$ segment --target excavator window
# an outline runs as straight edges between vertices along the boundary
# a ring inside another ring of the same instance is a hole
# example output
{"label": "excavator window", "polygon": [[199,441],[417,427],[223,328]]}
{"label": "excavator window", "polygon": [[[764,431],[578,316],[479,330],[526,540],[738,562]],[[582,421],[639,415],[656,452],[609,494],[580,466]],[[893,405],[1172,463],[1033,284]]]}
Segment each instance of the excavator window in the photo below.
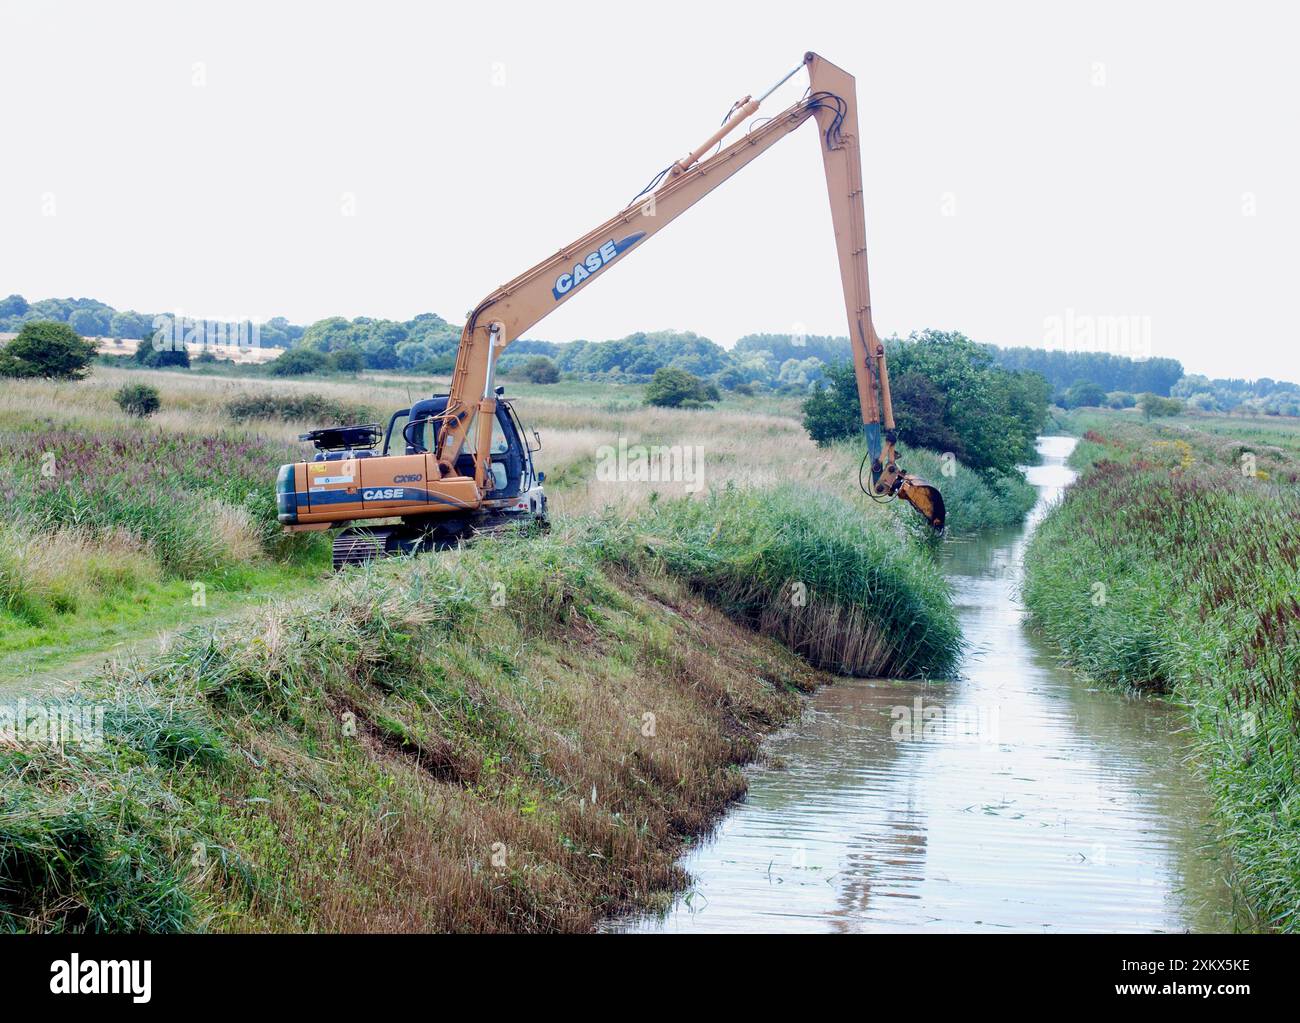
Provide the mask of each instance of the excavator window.
{"label": "excavator window", "polygon": [[502,455],[506,454],[509,449],[510,445],[502,426],[501,418],[498,416],[493,423],[493,427],[490,451],[493,456]]}
{"label": "excavator window", "polygon": [[[399,409],[391,415],[386,431],[382,455],[404,453],[407,442],[403,440],[403,431],[409,417],[409,409]],[[398,441],[397,450],[393,448],[394,438]]]}

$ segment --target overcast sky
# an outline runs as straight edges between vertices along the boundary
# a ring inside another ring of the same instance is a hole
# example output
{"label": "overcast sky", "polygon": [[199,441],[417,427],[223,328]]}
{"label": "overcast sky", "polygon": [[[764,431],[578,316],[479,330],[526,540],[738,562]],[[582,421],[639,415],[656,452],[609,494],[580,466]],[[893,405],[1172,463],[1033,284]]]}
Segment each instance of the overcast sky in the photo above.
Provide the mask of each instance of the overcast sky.
{"label": "overcast sky", "polygon": [[[1300,78],[1296,6],[1282,3],[720,3],[210,4],[0,3],[4,154],[0,164],[0,295],[95,297],[117,307],[231,318],[407,317],[431,310],[457,323],[488,292],[616,212],[663,166],[704,140],[739,95],[761,92],[812,49],[857,75],[874,314],[882,335],[935,326],[1001,345],[1100,347],[1179,358],[1191,372],[1300,379],[1300,331],[1293,307],[1300,275]],[[817,137],[805,126],[531,331],[530,337],[610,339],[636,330],[691,329],[726,345],[750,331],[846,333]],[[764,105],[768,115],[796,100],[807,83],[802,72]]]}

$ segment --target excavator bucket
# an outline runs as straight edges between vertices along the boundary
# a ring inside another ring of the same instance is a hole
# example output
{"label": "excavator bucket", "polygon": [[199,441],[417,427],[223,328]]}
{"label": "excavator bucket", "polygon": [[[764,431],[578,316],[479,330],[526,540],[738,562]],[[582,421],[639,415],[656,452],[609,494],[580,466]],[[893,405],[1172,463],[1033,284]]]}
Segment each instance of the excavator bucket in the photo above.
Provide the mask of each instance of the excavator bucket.
{"label": "excavator bucket", "polygon": [[919,477],[906,474],[897,492],[898,497],[905,501],[921,514],[936,531],[942,531],[946,521],[946,511],[944,501],[938,489]]}

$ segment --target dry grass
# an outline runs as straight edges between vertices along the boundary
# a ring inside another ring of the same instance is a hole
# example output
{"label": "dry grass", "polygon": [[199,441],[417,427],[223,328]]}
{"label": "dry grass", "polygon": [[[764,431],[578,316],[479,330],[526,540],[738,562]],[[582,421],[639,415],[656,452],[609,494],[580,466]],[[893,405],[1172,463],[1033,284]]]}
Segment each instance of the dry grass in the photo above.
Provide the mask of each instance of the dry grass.
{"label": "dry grass", "polygon": [[[879,508],[857,492],[857,460],[849,451],[817,448],[800,424],[797,400],[727,402],[712,410],[674,410],[645,406],[618,385],[574,385],[581,390],[552,397],[555,389],[508,381],[508,389],[527,428],[539,431],[544,445],[536,460],[552,481],[553,508],[561,516],[577,516],[611,507],[630,509],[641,506],[655,490],[669,496],[709,492],[728,483],[762,487],[793,481],[853,498],[865,515],[877,515]],[[168,432],[209,436],[215,433],[258,436],[291,444],[312,423],[260,420],[234,425],[222,410],[230,399],[240,394],[318,394],[334,400],[387,411],[406,406],[410,399],[446,386],[443,378],[370,375],[354,380],[236,378],[98,366],[89,380],[74,384],[45,381],[13,381],[0,396],[0,428],[31,425],[34,408],[47,423],[89,429],[128,421],[111,397],[126,382],[148,383],[161,391],[162,409],[150,422]],[[596,475],[597,453],[604,444],[616,448],[621,437],[629,445],[697,446],[704,454],[702,488],[674,482],[601,481]]]}
{"label": "dry grass", "polygon": [[77,528],[63,528],[50,533],[34,534],[14,524],[0,526],[0,606],[14,611],[18,617],[36,624],[52,613],[70,613],[87,603],[131,590],[161,578],[161,568],[136,536],[119,527],[99,535]]}

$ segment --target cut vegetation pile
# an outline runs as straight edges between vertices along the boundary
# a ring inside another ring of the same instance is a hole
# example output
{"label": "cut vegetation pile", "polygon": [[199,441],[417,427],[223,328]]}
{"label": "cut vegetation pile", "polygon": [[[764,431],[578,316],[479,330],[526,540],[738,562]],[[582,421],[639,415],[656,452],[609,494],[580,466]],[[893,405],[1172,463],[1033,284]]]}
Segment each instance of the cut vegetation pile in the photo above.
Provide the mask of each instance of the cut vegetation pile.
{"label": "cut vegetation pile", "polygon": [[1076,462],[1090,467],[1038,529],[1027,553],[1025,599],[1035,621],[1065,649],[1071,661],[1092,677],[1115,685],[1172,692],[1192,708],[1205,749],[1203,758],[1220,805],[1220,817],[1251,902],[1278,929],[1300,930],[1300,739],[1300,493],[1290,481],[1296,466],[1280,447],[1272,454],[1267,474],[1243,477],[1240,445],[1194,431],[1098,426],[1078,448]]}

